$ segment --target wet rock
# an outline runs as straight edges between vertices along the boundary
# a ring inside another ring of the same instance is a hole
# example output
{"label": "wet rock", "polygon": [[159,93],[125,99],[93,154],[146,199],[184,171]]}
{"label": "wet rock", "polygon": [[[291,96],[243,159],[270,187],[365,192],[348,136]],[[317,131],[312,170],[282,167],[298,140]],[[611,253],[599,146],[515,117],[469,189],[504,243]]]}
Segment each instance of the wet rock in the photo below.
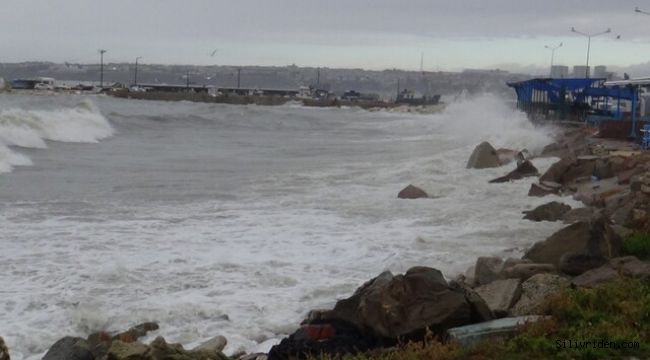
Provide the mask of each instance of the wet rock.
{"label": "wet rock", "polygon": [[611,228],[608,221],[605,217],[601,217],[591,222],[577,222],[562,229],[555,233],[544,241],[535,243],[532,248],[527,251],[524,257],[538,263],[549,263],[559,267],[560,259],[563,254],[570,252],[575,253],[581,253],[609,258],[618,257],[621,239]]}
{"label": "wet rock", "polygon": [[517,165],[516,169],[507,174],[506,175],[489,181],[491,183],[501,183],[521,179],[527,177],[536,176],[540,175],[537,169],[529,160],[526,160]]}
{"label": "wet rock", "polygon": [[525,211],[525,216],[522,218],[526,219],[539,222],[540,221],[557,221],[563,218],[566,213],[571,210],[571,206],[555,201],[538,206],[538,207],[530,211]]}
{"label": "wet rock", "polygon": [[[229,360],[229,358],[220,352],[204,351],[200,350],[196,351],[186,351],[181,344],[171,344],[166,342],[165,339],[159,336],[149,345],[149,350],[146,356],[150,356],[151,360],[210,360]],[[141,360],[149,360],[149,358],[144,358]],[[139,360],[141,359],[135,358],[135,359]]]}
{"label": "wet rock", "polygon": [[587,271],[576,277],[572,279],[571,284],[578,287],[583,287],[590,288],[600,284],[616,280],[620,278],[618,271],[614,269],[611,265],[606,264],[598,268]]}
{"label": "wet rock", "polygon": [[532,261],[527,259],[515,258],[510,257],[505,260],[503,266],[502,271],[504,270],[512,267],[519,264],[528,264],[532,263]]}
{"label": "wet rock", "polygon": [[141,337],[145,336],[149,331],[154,331],[159,329],[159,325],[154,322],[146,322],[137,325],[131,328],[124,332],[117,334],[112,338],[115,340],[119,340],[126,343],[135,342]]}
{"label": "wet rock", "polygon": [[466,167],[469,168],[479,169],[496,167],[500,166],[499,158],[497,154],[495,149],[487,142],[483,142],[477,146],[472,153],[469,159]]}
{"label": "wet rock", "polygon": [[358,328],[352,324],[343,321],[330,319],[327,325],[333,327],[335,335],[323,339],[319,336],[315,337],[305,333],[305,327],[302,327],[288,337],[284,339],[278,344],[272,347],[268,354],[268,360],[306,359],[312,357],[317,357],[323,354],[327,354],[334,357],[346,354],[355,354],[369,350],[377,345],[373,339],[369,338],[360,332]]}
{"label": "wet rock", "polygon": [[607,259],[601,255],[595,255],[583,253],[575,253],[569,252],[562,255],[559,265],[559,270],[565,274],[573,276],[576,276],[592,269],[597,268],[607,263]]}
{"label": "wet rock", "polygon": [[482,285],[487,284],[497,279],[500,272],[501,272],[503,265],[503,259],[496,257],[478,257],[475,267],[475,273],[474,277],[477,283]]}
{"label": "wet rock", "polygon": [[557,269],[553,264],[524,263],[523,263],[514,265],[503,270],[499,275],[500,278],[505,279],[518,279],[524,281],[537,274],[556,273]]}
{"label": "wet rock", "polygon": [[141,343],[133,341],[129,342],[124,342],[120,340],[113,340],[108,350],[107,357],[110,360],[154,360],[147,356],[150,350],[148,346]]}
{"label": "wet rock", "polygon": [[42,360],[95,360],[94,356],[91,352],[88,344],[86,340],[81,338],[68,336],[59,340],[52,345],[45,355]]}
{"label": "wet rock", "polygon": [[521,294],[521,282],[517,279],[507,279],[505,280],[498,280],[486,285],[480,286],[475,289],[478,294],[487,304],[497,318],[503,317],[507,316],[509,309],[518,301]]}
{"label": "wet rock", "polygon": [[533,276],[522,284],[522,292],[520,298],[510,311],[513,316],[532,315],[543,315],[544,309],[541,309],[541,305],[551,296],[568,287],[571,284],[569,280],[560,276],[551,274],[538,274]]}
{"label": "wet rock", "polygon": [[494,319],[495,315],[486,302],[476,291],[462,283],[452,281],[449,285],[455,291],[462,292],[466,299],[470,305],[471,311],[471,316],[470,320],[472,323],[488,321]]}
{"label": "wet rock", "polygon": [[423,190],[417,187],[412,185],[408,185],[407,187],[402,190],[398,193],[398,198],[403,199],[408,199],[427,198],[428,194]]}
{"label": "wet rock", "polygon": [[627,256],[623,257],[615,258],[610,260],[610,265],[620,273],[621,275],[630,277],[643,279],[645,280],[650,279],[650,262],[641,261],[637,257],[633,256]]}
{"label": "wet rock", "polygon": [[266,360],[268,359],[268,355],[264,353],[255,353],[251,354],[247,354],[243,356],[240,357],[236,357],[237,360]]}
{"label": "wet rock", "polygon": [[531,188],[529,189],[528,196],[541,197],[552,194],[559,194],[562,190],[562,185],[557,183],[548,181],[543,181],[545,182],[535,183],[531,184]]}
{"label": "wet rock", "polygon": [[227,344],[227,339],[222,336],[216,336],[202,343],[196,347],[191,350],[194,351],[205,351],[213,353],[217,353],[223,351],[223,350]]}
{"label": "wet rock", "polygon": [[3,338],[1,336],[0,339],[0,360],[10,360],[9,350],[8,349]]}
{"label": "wet rock", "polygon": [[570,224],[581,221],[588,222],[592,221],[597,218],[601,216],[601,212],[597,209],[592,207],[584,207],[572,209],[566,212],[563,217],[563,223]]}
{"label": "wet rock", "polygon": [[545,317],[533,315],[527,316],[504,318],[482,323],[453,328],[448,330],[448,340],[459,344],[464,347],[469,347],[493,338],[508,338],[516,335],[525,324],[545,319]]}

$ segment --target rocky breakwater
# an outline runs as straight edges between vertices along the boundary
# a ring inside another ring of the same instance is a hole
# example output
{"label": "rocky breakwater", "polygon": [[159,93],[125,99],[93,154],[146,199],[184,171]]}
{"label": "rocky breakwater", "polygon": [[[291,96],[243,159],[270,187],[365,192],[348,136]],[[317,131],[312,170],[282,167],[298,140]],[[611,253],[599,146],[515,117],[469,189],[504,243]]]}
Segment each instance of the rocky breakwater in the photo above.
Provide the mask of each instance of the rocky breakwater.
{"label": "rocky breakwater", "polygon": [[449,328],[490,320],[494,317],[483,300],[473,290],[458,283],[448,283],[439,270],[426,267],[414,267],[402,275],[394,275],[389,272],[384,272],[357,289],[351,297],[338,301],[333,309],[312,311],[298,330],[270,350],[269,359],[284,359],[303,358],[309,354],[319,354],[324,353],[338,355],[362,352],[375,348],[395,345],[399,340],[412,339],[422,339],[428,331],[441,335]]}
{"label": "rocky breakwater", "polygon": [[226,338],[219,336],[213,338],[191,350],[184,349],[182,345],[169,343],[161,336],[156,337],[152,342],[146,344],[138,340],[149,332],[158,329],[158,324],[151,322],[137,325],[126,331],[114,334],[101,331],[91,334],[86,338],[67,336],[60,339],[51,346],[42,360],[171,360],[225,360],[230,359],[221,352],[226,344]]}

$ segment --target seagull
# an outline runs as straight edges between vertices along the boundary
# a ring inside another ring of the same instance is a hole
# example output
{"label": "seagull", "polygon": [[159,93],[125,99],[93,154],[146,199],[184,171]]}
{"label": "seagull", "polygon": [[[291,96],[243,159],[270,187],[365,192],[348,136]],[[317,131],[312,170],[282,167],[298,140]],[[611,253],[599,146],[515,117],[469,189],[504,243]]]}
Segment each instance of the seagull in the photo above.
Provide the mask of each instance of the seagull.
{"label": "seagull", "polygon": [[215,49],[211,54],[210,56],[212,57],[216,56],[215,55],[218,51],[218,49]]}
{"label": "seagull", "polygon": [[620,34],[616,36],[616,39],[621,39],[621,35]]}

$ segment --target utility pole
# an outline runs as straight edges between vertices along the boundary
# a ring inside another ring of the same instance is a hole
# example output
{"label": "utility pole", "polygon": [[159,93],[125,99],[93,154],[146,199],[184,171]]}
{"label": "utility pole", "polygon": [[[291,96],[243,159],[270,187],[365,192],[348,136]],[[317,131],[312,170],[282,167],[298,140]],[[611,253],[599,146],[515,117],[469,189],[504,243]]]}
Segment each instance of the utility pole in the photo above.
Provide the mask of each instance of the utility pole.
{"label": "utility pole", "polygon": [[320,82],[320,68],[317,68],[317,80],[316,85],[318,89]]}
{"label": "utility pole", "polygon": [[241,83],[241,67],[239,67],[237,71],[237,87],[239,90]]}
{"label": "utility pole", "polygon": [[561,42],[556,46],[551,46],[545,45],[545,48],[551,50],[551,54],[550,71],[550,76],[552,77],[553,72],[554,58],[554,54],[557,49],[563,46],[563,43]]}
{"label": "utility pole", "polygon": [[106,51],[108,50],[101,49],[99,50],[100,56],[100,88],[104,89],[103,88],[103,59],[104,53],[108,52]]}
{"label": "utility pole", "polygon": [[572,26],[571,31],[572,32],[579,34],[588,38],[588,43],[586,61],[585,78],[589,78],[589,62],[590,48],[591,38],[597,36],[612,32],[611,31],[610,27],[604,31],[596,33],[584,33],[577,30],[573,27]]}
{"label": "utility pole", "polygon": [[186,87],[189,92],[190,82],[190,72],[188,69],[186,77]]}
{"label": "utility pole", "polygon": [[135,64],[134,84],[135,87],[137,87],[138,81],[138,61],[143,57],[136,57]]}

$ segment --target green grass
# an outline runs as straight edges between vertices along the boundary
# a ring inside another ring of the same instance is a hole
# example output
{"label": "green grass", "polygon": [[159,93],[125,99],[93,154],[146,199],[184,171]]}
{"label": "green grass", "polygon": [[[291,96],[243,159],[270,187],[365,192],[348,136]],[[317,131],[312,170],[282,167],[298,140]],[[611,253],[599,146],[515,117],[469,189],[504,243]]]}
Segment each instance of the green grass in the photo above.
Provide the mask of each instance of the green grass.
{"label": "green grass", "polygon": [[[569,289],[555,297],[550,298],[545,305],[546,314],[552,315],[552,319],[526,325],[520,334],[510,339],[491,339],[470,348],[463,348],[455,344],[445,344],[435,339],[429,339],[423,342],[404,344],[393,350],[344,357],[344,359],[357,360],[377,359],[386,360],[516,359],[606,359],[633,356],[647,359],[650,355],[650,283],[634,279],[624,279],[591,289]],[[640,344],[640,349],[600,349],[591,347],[584,349],[562,348],[563,340],[570,341],[589,341],[598,340],[636,342]],[[333,358],[326,356],[321,356],[314,359],[329,360]]]}
{"label": "green grass", "polygon": [[646,233],[638,233],[627,237],[623,239],[621,247],[621,251],[623,255],[633,255],[640,259],[645,260],[650,259],[650,234]]}

